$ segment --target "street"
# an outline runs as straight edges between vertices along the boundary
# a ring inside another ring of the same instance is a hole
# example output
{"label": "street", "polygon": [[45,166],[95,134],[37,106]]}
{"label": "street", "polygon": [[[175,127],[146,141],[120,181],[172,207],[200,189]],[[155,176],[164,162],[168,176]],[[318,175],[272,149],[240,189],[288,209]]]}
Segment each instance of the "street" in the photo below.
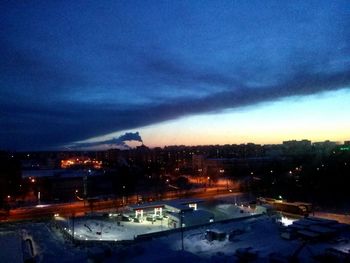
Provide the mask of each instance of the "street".
{"label": "street", "polygon": [[[68,217],[82,215],[89,212],[114,210],[115,211],[129,204],[136,204],[138,201],[138,195],[127,196],[127,203],[123,203],[123,198],[103,200],[78,201],[67,203],[38,205],[34,206],[11,209],[8,217],[0,221],[6,222],[10,222],[23,220],[40,219],[53,217],[56,214]],[[180,192],[168,192],[163,194],[161,199],[165,200],[183,198],[199,198],[208,199],[218,196],[216,195],[231,196],[238,196],[244,194],[241,192],[232,192],[224,188],[210,187],[212,188],[195,189],[194,191]],[[329,213],[321,211],[315,211],[313,216],[329,219],[336,220],[341,223],[350,224],[350,216],[345,214]]]}
{"label": "street", "polygon": [[[138,197],[137,195],[127,196],[127,203],[123,204],[123,199],[119,198],[118,199],[104,200],[77,201],[68,203],[52,204],[47,204],[11,209],[8,217],[4,221],[14,221],[36,219],[46,218],[51,217],[57,214],[65,216],[81,215],[88,212],[111,210],[116,210],[128,204],[133,204],[137,203]],[[226,189],[211,187],[213,188],[200,189],[196,189],[196,191],[186,192],[170,192],[163,194],[162,199],[163,200],[182,198],[201,198],[208,199],[214,197],[219,194],[222,195],[240,195],[240,192],[230,192]]]}

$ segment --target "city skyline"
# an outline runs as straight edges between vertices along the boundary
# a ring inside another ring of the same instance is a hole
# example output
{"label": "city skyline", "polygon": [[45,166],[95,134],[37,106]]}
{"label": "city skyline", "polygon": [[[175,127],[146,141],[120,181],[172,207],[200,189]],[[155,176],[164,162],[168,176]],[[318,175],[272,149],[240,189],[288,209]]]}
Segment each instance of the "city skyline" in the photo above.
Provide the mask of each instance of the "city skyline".
{"label": "city skyline", "polygon": [[349,18],[350,6],[348,1],[324,1],[281,3],[273,1],[208,1],[194,2],[151,1],[146,4],[142,1],[94,2],[78,1],[44,2],[7,2],[1,4],[2,27],[0,33],[1,60],[0,65],[0,149],[21,150],[35,150],[64,149],[88,143],[98,145],[98,141],[110,141],[126,133],[139,133],[146,145],[151,147],[180,144],[191,145],[252,143],[269,144],[294,139],[349,141],[350,124],[347,120],[350,109],[350,52]]}

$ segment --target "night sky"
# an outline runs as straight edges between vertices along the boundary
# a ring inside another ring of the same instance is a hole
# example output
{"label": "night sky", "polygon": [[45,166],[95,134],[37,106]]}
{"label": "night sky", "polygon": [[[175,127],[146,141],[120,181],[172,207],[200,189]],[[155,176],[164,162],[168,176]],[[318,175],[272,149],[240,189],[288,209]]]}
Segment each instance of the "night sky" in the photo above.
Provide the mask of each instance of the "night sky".
{"label": "night sky", "polygon": [[173,144],[214,144],[254,142],[261,143],[277,143],[287,139],[335,140],[342,141],[350,138],[350,1],[304,1],[129,1],[4,1],[0,2],[0,149],[19,150],[39,150],[76,148],[80,145],[98,147],[96,140],[105,146],[123,134],[138,132],[147,146],[161,146]]}

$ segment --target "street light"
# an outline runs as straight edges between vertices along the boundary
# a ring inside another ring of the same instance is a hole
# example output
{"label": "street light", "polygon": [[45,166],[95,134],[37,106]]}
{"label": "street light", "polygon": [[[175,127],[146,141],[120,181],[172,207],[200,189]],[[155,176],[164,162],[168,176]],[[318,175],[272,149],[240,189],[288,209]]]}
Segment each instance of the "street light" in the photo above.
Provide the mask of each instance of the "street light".
{"label": "street light", "polygon": [[180,216],[181,232],[181,237],[182,251],[184,251],[184,247],[183,232],[183,222],[184,214],[183,216],[184,212],[182,211],[180,212]]}
{"label": "street light", "polygon": [[[225,171],[224,169],[219,169],[219,173],[223,175]],[[226,175],[226,185],[227,191],[229,187],[228,186],[228,179]]]}
{"label": "street light", "polygon": [[199,167],[198,172],[199,174],[197,180],[198,178],[197,182],[199,183],[199,178],[202,183],[202,169],[200,168]]}
{"label": "street light", "polygon": [[126,201],[125,198],[126,200],[125,195],[125,190],[126,186],[124,185],[122,186],[123,190],[123,195],[122,199],[123,205],[127,202]]}
{"label": "street light", "polygon": [[75,214],[73,211],[72,215],[71,220],[72,218],[72,238],[74,244],[75,242]]}

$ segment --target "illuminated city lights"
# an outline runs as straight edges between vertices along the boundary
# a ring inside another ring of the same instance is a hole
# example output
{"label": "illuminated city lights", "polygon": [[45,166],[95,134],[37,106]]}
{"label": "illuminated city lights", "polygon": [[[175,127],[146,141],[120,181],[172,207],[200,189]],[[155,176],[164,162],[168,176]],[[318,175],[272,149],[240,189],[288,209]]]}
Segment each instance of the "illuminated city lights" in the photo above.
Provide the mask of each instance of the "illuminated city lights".
{"label": "illuminated city lights", "polygon": [[102,161],[94,160],[93,160],[89,158],[84,159],[86,158],[81,159],[77,158],[76,159],[72,158],[72,159],[61,160],[61,168],[66,169],[66,168],[79,167],[77,166],[84,167],[91,167],[95,169],[101,169],[102,167]]}

